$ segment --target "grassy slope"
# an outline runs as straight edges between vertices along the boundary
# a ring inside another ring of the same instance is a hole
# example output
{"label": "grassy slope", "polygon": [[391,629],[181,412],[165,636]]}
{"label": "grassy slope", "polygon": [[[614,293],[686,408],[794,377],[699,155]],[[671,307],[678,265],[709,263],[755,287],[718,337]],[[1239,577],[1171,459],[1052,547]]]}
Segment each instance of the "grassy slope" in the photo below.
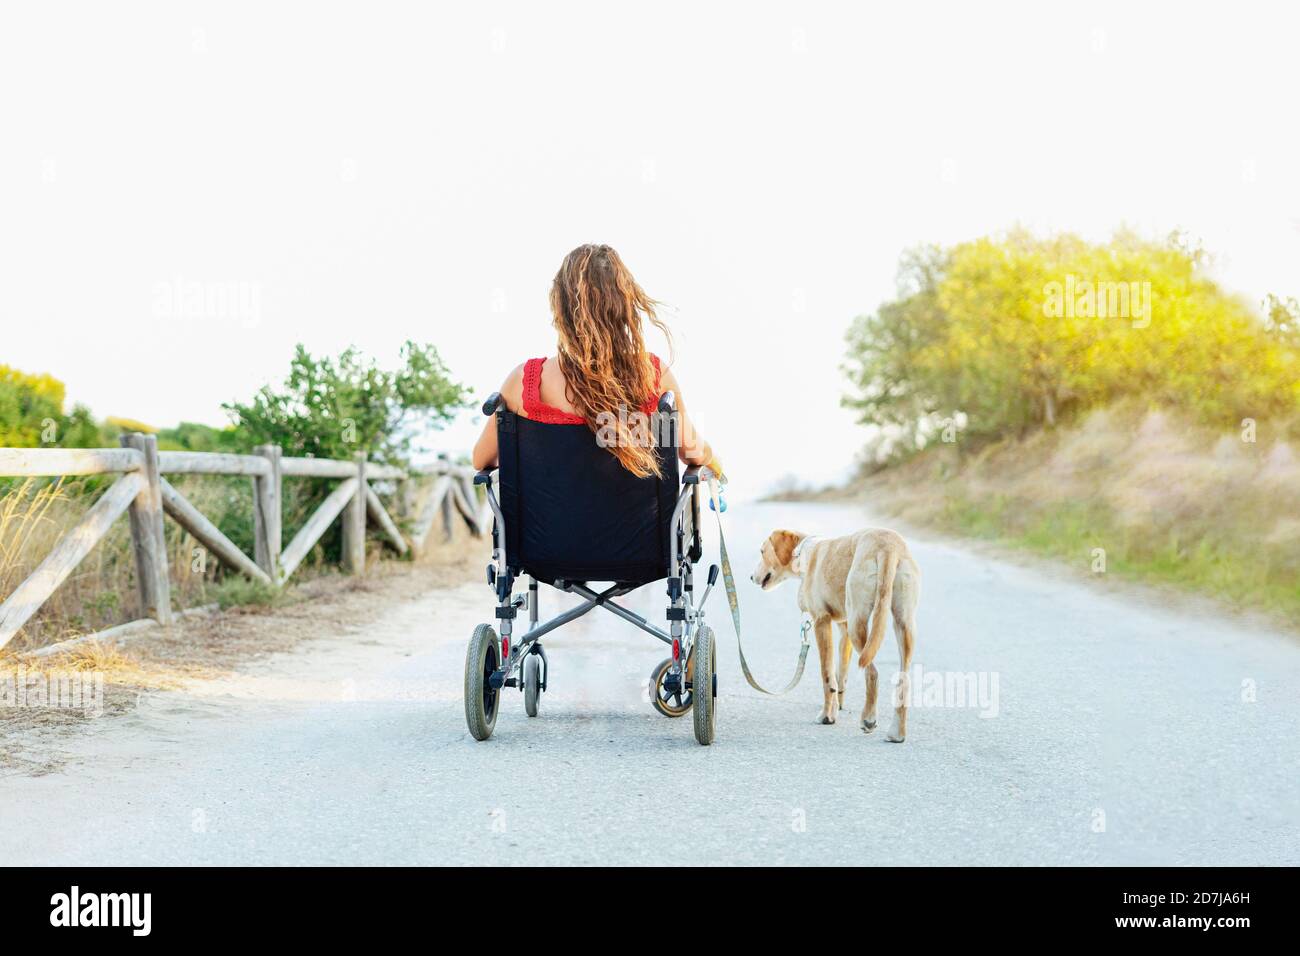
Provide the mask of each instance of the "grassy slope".
{"label": "grassy slope", "polygon": [[1261,423],[1256,443],[1243,442],[1241,433],[1215,434],[1187,426],[1176,413],[1114,408],[1095,412],[1079,423],[970,452],[954,446],[936,446],[908,461],[863,479],[848,493],[864,496],[909,522],[1002,542],[1066,560],[1086,573],[1095,571],[1096,548],[1104,549],[1105,572],[1133,579],[1178,585],[1226,600],[1230,604],[1273,612],[1300,626],[1300,464],[1288,443],[1271,439]]}

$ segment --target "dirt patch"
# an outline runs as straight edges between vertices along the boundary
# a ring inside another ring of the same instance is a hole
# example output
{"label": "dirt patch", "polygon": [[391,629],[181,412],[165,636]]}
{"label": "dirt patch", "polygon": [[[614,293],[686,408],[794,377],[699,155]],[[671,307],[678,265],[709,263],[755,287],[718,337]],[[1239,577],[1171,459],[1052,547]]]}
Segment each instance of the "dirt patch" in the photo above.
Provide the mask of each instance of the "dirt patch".
{"label": "dirt patch", "polygon": [[0,657],[0,775],[14,773],[38,775],[59,770],[58,741],[62,736],[85,731],[101,719],[132,712],[144,691],[179,688],[189,682],[231,676],[256,659],[288,650],[325,632],[363,628],[387,609],[438,589],[453,587],[478,578],[486,561],[487,542],[464,534],[448,544],[431,550],[418,562],[378,561],[360,579],[331,573],[291,587],[273,607],[233,607],[207,617],[190,618],[172,628],[145,632],[117,646],[89,642],[49,658]]}

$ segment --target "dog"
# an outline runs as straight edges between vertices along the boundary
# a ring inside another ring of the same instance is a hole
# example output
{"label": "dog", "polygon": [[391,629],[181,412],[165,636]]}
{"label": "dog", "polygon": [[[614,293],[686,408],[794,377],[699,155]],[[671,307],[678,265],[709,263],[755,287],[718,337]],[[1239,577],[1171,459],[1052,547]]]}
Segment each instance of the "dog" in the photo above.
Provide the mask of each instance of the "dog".
{"label": "dog", "polygon": [[[838,710],[843,708],[851,650],[858,652],[858,665],[866,671],[866,701],[861,716],[861,728],[868,733],[876,728],[878,674],[874,659],[884,639],[887,614],[892,614],[900,661],[900,678],[895,694],[894,722],[886,738],[899,744],[905,740],[910,663],[915,646],[915,613],[919,597],[920,572],[903,538],[889,529],[870,529],[834,538],[809,536],[790,530],[774,530],[761,546],[759,563],[750,579],[766,591],[791,578],[799,578],[798,606],[812,618],[820,660],[824,700],[819,722],[834,725]],[[838,672],[834,666],[832,623],[838,623],[840,632]]]}

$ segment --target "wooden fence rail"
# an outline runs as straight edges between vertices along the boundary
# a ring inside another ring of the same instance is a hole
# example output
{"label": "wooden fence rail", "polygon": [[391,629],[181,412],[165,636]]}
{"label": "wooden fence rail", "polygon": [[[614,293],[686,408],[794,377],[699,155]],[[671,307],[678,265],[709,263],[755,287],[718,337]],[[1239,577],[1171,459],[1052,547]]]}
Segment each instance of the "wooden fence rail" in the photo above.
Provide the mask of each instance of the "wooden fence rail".
{"label": "wooden fence rail", "polygon": [[[124,513],[129,513],[139,601],[147,617],[121,627],[132,631],[173,622],[168,567],[163,535],[164,514],[174,520],[228,568],[268,585],[283,587],[335,520],[344,517],[343,566],[349,574],[364,574],[366,519],[379,530],[382,540],[400,554],[422,554],[440,517],[445,536],[450,536],[456,512],[476,536],[486,535],[491,523],[490,512],[480,502],[472,485],[473,469],[445,462],[410,470],[367,462],[362,455],[351,461],[283,456],[279,446],[260,445],[254,455],[158,451],[155,436],[135,433],[122,436],[120,449],[0,448],[0,477],[36,477],[120,475],[74,527],[62,535],[44,560],[0,604],[0,649],[7,645]],[[178,475],[248,476],[254,482],[254,556],[247,555],[163,476]],[[286,547],[282,545],[282,480],[288,476],[340,480]],[[403,533],[370,482],[396,482],[398,504],[411,519],[409,535]]]}

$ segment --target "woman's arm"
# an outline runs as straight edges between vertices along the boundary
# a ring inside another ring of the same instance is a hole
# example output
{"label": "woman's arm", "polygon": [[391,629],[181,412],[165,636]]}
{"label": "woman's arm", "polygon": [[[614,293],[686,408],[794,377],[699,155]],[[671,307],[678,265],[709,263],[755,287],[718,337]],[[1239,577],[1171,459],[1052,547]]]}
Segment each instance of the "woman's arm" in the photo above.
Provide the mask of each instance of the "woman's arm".
{"label": "woman's arm", "polygon": [[[496,467],[498,463],[499,448],[495,415],[490,415],[484,425],[483,430],[472,451],[471,460],[473,467],[477,470]],[[519,413],[522,405],[522,392],[523,366],[519,365],[509,374],[499,390],[508,408]]]}
{"label": "woman's arm", "polygon": [[713,459],[713,453],[711,447],[695,429],[688,415],[681,388],[671,369],[665,368],[661,376],[661,389],[665,391],[670,390],[674,392],[677,408],[680,418],[682,440],[679,449],[679,458],[688,465],[706,465]]}

